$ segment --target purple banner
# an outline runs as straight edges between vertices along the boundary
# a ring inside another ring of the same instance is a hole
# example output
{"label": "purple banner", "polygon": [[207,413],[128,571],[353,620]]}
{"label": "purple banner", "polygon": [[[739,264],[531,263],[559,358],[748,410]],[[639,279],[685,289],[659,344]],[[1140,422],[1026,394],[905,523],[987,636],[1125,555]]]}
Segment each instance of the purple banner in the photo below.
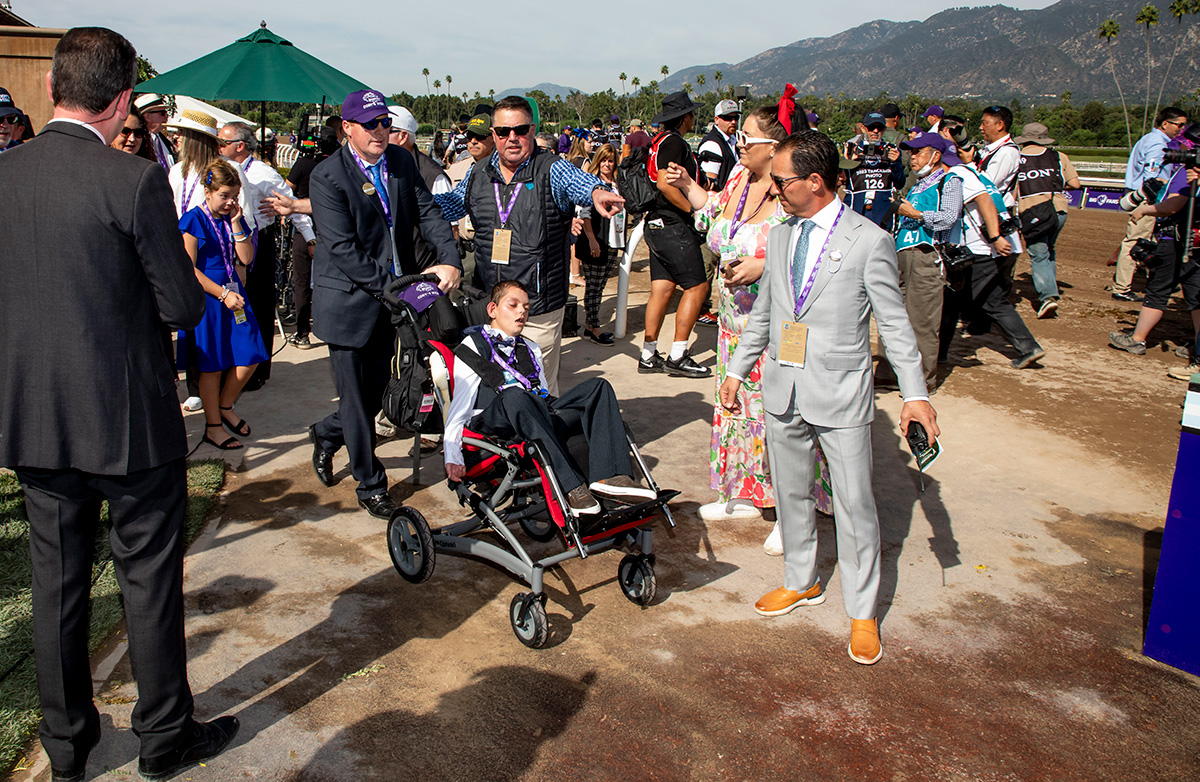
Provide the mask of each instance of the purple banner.
{"label": "purple banner", "polygon": [[1086,188],[1086,199],[1083,205],[1087,208],[1095,208],[1111,210],[1120,210],[1119,201],[1125,189],[1108,189]]}
{"label": "purple banner", "polygon": [[1065,192],[1065,193],[1069,207],[1074,208],[1080,208],[1082,204],[1084,190],[1070,190]]}

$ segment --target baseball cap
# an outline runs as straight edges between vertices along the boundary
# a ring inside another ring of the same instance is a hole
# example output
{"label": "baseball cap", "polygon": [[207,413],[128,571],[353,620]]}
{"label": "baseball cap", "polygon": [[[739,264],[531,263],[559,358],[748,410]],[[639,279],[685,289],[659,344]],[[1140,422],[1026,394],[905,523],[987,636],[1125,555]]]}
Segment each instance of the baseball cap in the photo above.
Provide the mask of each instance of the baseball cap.
{"label": "baseball cap", "polygon": [[962,165],[962,160],[956,155],[956,148],[951,141],[936,133],[924,132],[912,139],[901,141],[899,145],[900,149],[914,150],[926,147],[932,147],[941,153],[943,162],[951,166]]}
{"label": "baseball cap", "polygon": [[880,127],[886,126],[886,121],[883,114],[877,111],[872,111],[863,116],[862,123],[863,125],[869,128],[875,125],[882,126]]}
{"label": "baseball cap", "polygon": [[806,116],[809,123],[814,126],[819,124],[821,120],[819,116],[816,112],[808,112]]}
{"label": "baseball cap", "polygon": [[924,117],[935,116],[941,119],[944,115],[944,110],[938,105],[935,104],[928,107],[922,116]]}
{"label": "baseball cap", "polygon": [[492,124],[492,117],[486,113],[480,113],[471,118],[467,124],[466,133],[480,138],[484,138],[490,135]]}
{"label": "baseball cap", "polygon": [[630,121],[629,125],[632,127],[643,127],[643,123],[642,120],[635,118]]}
{"label": "baseball cap", "polygon": [[6,88],[0,87],[0,116],[6,116],[14,114],[21,114],[20,110],[16,107],[10,93]]}
{"label": "baseball cap", "polygon": [[741,115],[737,102],[726,98],[718,103],[714,111],[714,116]]}
{"label": "baseball cap", "polygon": [[388,113],[393,119],[391,131],[404,131],[415,137],[417,133],[418,125],[416,118],[407,108],[398,106],[392,106],[387,109]]}
{"label": "baseball cap", "polygon": [[381,93],[371,90],[361,90],[348,94],[342,105],[341,115],[344,120],[359,123],[369,121],[384,114],[388,114],[388,109]]}
{"label": "baseball cap", "polygon": [[900,116],[900,109],[897,104],[889,102],[883,105],[878,111],[886,118],[894,118]]}

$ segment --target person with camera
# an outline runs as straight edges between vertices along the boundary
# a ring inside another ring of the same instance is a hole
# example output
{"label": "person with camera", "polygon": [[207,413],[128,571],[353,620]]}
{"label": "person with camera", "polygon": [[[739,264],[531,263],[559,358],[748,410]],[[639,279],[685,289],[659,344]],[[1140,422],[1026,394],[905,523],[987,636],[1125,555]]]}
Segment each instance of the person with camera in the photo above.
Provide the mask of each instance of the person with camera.
{"label": "person with camera", "polygon": [[1059,305],[1060,298],[1056,275],[1055,244],[1067,218],[1068,205],[1065,190],[1078,190],[1081,185],[1073,164],[1065,154],[1048,148],[1056,142],[1049,136],[1047,127],[1039,122],[1024,125],[1023,134],[1015,139],[1020,151],[1017,179],[1018,214],[1030,259],[1032,280],[1039,299],[1036,317],[1041,319],[1053,316]]}
{"label": "person with camera", "polygon": [[887,126],[885,118],[881,112],[873,111],[864,116],[862,124],[865,129],[862,138],[848,149],[848,158],[861,164],[849,171],[849,184],[844,201],[851,209],[886,230],[890,230],[890,225],[884,225],[891,206],[893,188],[903,184],[904,174],[899,148],[884,141],[882,137]]}
{"label": "person with camera", "polygon": [[[1155,189],[1170,176],[1163,176],[1163,154],[1167,147],[1187,124],[1186,113],[1177,107],[1171,106],[1160,110],[1155,119],[1155,126],[1135,144],[1130,154],[1126,168],[1125,183],[1127,194],[1135,193],[1152,204],[1163,196],[1161,189]],[[1121,244],[1117,259],[1112,286],[1112,299],[1120,301],[1136,302],[1140,299],[1130,291],[1137,262],[1131,255],[1131,250],[1139,239],[1150,239],[1154,227],[1152,221],[1136,220],[1131,217],[1126,228],[1126,235]]]}
{"label": "person with camera", "polygon": [[[312,263],[315,246],[298,231],[293,234],[292,246],[293,280],[293,291],[296,315],[295,332],[291,340],[297,348],[305,350],[312,348],[310,340],[312,303]],[[331,128],[323,127],[317,131],[313,131],[307,139],[310,143],[315,141],[315,146],[301,146],[301,154],[290,171],[286,181],[293,191],[296,200],[308,201],[310,177],[316,166],[339,148],[335,131]],[[269,201],[285,197],[281,192],[273,191]]]}
{"label": "person with camera", "polygon": [[[1133,331],[1115,331],[1110,334],[1109,345],[1136,355],[1145,355],[1147,340],[1152,330],[1162,319],[1171,295],[1177,285],[1181,287],[1185,305],[1191,314],[1194,331],[1200,331],[1200,272],[1197,272],[1195,230],[1200,222],[1194,202],[1197,192],[1195,185],[1200,174],[1195,146],[1188,150],[1167,150],[1163,157],[1164,162],[1179,166],[1165,188],[1165,195],[1158,204],[1144,202],[1131,213],[1130,222],[1150,222],[1150,238],[1139,240],[1132,249],[1133,260],[1147,266],[1148,276],[1145,298]],[[1196,354],[1196,342],[1194,338],[1188,349],[1189,363],[1184,367],[1173,368],[1167,372],[1171,377],[1187,380],[1200,369]],[[1197,129],[1195,142],[1200,142],[1200,128]],[[1189,231],[1193,241],[1187,242]]]}
{"label": "person with camera", "polygon": [[970,139],[965,119],[957,115],[945,115],[942,119],[937,132],[945,138],[954,143],[956,156],[964,163],[973,163],[976,159],[978,152],[976,144]]}
{"label": "person with camera", "polygon": [[[1010,215],[1016,215],[1016,199],[1015,194],[1020,158],[1019,149],[1010,134],[1013,118],[1011,110],[1004,106],[994,105],[984,109],[979,128],[986,145],[979,151],[978,160],[975,164],[978,170],[986,175],[1002,195],[1004,206]],[[1020,241],[1016,240],[1008,254],[998,261],[1001,279],[1006,293],[1011,293],[1013,282],[1013,271],[1021,250]]]}
{"label": "person with camera", "polygon": [[[952,289],[945,293],[940,330],[939,360],[946,358],[961,311],[970,312],[997,324],[1018,355],[1010,362],[1014,369],[1024,369],[1043,358],[1046,352],[1038,343],[1008,298],[1001,280],[999,263],[1012,254],[1017,242],[1018,224],[1008,211],[999,190],[986,175],[965,164],[955,165],[950,143],[938,135],[933,143],[943,145],[942,164],[948,167],[946,176],[961,179],[963,210],[960,228],[952,232],[948,242],[938,247],[943,259],[947,280]],[[931,134],[923,134],[907,144],[911,148]],[[914,155],[914,165],[922,166],[926,163]]]}

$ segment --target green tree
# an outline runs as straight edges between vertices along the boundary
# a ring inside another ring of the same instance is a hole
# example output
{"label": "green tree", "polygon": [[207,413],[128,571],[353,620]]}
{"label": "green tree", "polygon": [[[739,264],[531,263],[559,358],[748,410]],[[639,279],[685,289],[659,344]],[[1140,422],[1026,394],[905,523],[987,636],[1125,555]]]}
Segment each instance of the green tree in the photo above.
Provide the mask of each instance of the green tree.
{"label": "green tree", "polygon": [[665,81],[665,79],[669,73],[669,69],[667,65],[661,65],[660,71]]}
{"label": "green tree", "polygon": [[723,77],[723,72],[720,70],[716,70],[714,73],[714,78],[717,84],[717,90],[718,96],[720,96],[721,90],[721,84]]}
{"label": "green tree", "polygon": [[[1177,20],[1176,40],[1168,66],[1164,73],[1155,107],[1155,116],[1157,116],[1166,82],[1184,37],[1182,33],[1182,20],[1184,15],[1193,12],[1193,0],[1174,0],[1169,7],[1169,11]],[[1200,8],[1200,2],[1196,2],[1195,6]]]}
{"label": "green tree", "polygon": [[648,83],[647,88],[653,102],[654,109],[654,113],[658,113],[659,110],[658,105],[658,98],[659,94],[658,92],[659,82],[656,80],[652,80]]}
{"label": "green tree", "polygon": [[489,102],[494,103],[495,90],[493,89],[489,89],[488,94],[489,98]]}
{"label": "green tree", "polygon": [[434,88],[438,95],[437,101],[435,103],[435,119],[434,124],[439,127],[441,126],[441,120],[442,116],[441,111],[440,93],[441,81],[437,79],[433,83]]}
{"label": "green tree", "polygon": [[637,103],[636,99],[641,83],[640,77],[634,76],[630,83],[634,91],[635,99],[635,107],[634,112],[636,115],[637,111],[636,109]]}
{"label": "green tree", "polygon": [[422,69],[422,74],[426,80],[427,88],[427,96],[429,93],[429,79],[430,71],[427,67]]}
{"label": "green tree", "polygon": [[622,84],[622,90],[625,106],[625,114],[628,115],[629,111],[628,97],[625,84],[627,79],[627,74],[622,71],[618,77]]}
{"label": "green tree", "polygon": [[1136,24],[1145,25],[1146,49],[1147,86],[1143,111],[1143,119],[1142,134],[1146,134],[1149,108],[1149,95],[1151,88],[1151,77],[1152,65],[1150,43],[1150,28],[1159,22],[1159,13],[1156,6],[1148,4],[1141,8],[1135,20]]}
{"label": "green tree", "polygon": [[1082,128],[1099,134],[1103,129],[1105,125],[1106,113],[1105,107],[1101,102],[1093,100],[1086,104],[1081,111],[1080,120]]}
{"label": "green tree", "polygon": [[703,88],[706,81],[706,76],[702,73],[698,73],[695,78],[698,88]]}
{"label": "green tree", "polygon": [[692,85],[688,82],[684,82],[682,86],[683,91],[686,93],[690,93],[690,90]]}
{"label": "green tree", "polygon": [[1127,134],[1127,144],[1130,148],[1133,146],[1127,106],[1115,68],[1115,59],[1112,48],[1112,40],[1120,31],[1119,24],[1113,19],[1107,19],[1100,27],[1098,31],[1099,37],[1106,41],[1108,50],[1111,71],[1121,99],[1123,115],[1125,119]]}

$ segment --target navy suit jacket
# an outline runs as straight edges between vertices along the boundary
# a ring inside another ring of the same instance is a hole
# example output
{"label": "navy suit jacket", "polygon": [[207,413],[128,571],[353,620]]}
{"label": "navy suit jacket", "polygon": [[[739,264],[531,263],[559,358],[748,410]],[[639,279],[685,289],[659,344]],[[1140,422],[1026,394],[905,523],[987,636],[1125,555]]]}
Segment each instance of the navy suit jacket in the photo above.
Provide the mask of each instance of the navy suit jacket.
{"label": "navy suit jacket", "polygon": [[383,310],[382,297],[385,286],[396,277],[391,271],[394,247],[402,274],[417,272],[413,243],[413,228],[417,228],[436,256],[433,263],[462,268],[452,230],[425,184],[411,155],[399,146],[389,145],[385,150],[388,172],[388,190],[393,222],[390,232],[384,210],[377,194],[368,195],[362,187],[370,182],[357,164],[347,144],[316,166],[310,178],[310,198],[317,241],[313,264],[313,333],[324,342],[353,349],[365,346]]}

